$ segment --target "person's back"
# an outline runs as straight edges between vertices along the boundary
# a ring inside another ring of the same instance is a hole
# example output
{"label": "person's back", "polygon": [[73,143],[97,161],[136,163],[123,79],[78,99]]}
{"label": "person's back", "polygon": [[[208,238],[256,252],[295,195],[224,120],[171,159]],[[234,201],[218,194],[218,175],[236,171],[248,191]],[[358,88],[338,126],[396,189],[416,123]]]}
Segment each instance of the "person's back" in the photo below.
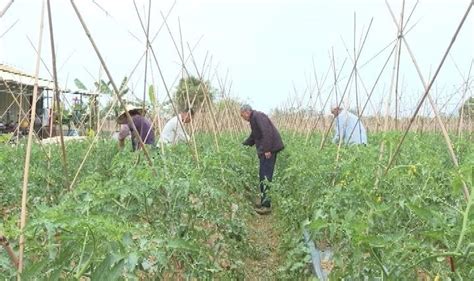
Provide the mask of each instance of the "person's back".
{"label": "person's back", "polygon": [[277,152],[283,149],[284,147],[281,137],[278,131],[268,116],[264,113],[259,111],[253,110],[251,113],[250,120],[249,120],[252,131],[252,138],[255,143],[257,151],[260,154],[267,151]]}
{"label": "person's back", "polygon": [[160,139],[159,141],[164,143],[167,144],[173,144],[181,140],[180,136],[182,135],[181,132],[181,126],[179,123],[179,115],[171,118],[165,125],[160,135]]}
{"label": "person's back", "polygon": [[[138,114],[136,114],[132,116],[132,120],[137,130],[138,134],[143,142],[144,144],[148,144],[152,145],[155,143],[154,134],[154,130],[153,130],[151,122],[145,117]],[[133,127],[129,123],[129,127],[132,132],[133,128]],[[132,135],[132,139],[134,137],[133,133]],[[136,143],[139,144],[138,140]]]}
{"label": "person's back", "polygon": [[348,111],[343,109],[337,114],[335,121],[335,135],[333,141],[334,143],[338,143],[341,137],[344,144],[367,144],[367,137],[366,130],[359,117]]}
{"label": "person's back", "polygon": [[176,144],[176,143],[189,140],[189,137],[184,128],[184,123],[190,123],[193,115],[194,115],[194,111],[191,109],[185,109],[176,116],[170,119],[165,125],[161,133],[158,145],[161,143],[166,144]]}

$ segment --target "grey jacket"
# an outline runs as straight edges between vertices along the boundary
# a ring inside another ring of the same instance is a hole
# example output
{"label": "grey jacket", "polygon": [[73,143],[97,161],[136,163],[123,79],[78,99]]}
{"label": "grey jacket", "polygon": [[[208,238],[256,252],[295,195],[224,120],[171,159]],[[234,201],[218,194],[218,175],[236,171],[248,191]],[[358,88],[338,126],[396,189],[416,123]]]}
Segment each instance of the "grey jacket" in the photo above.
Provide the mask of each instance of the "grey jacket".
{"label": "grey jacket", "polygon": [[255,144],[258,154],[262,154],[266,152],[277,152],[281,151],[284,147],[280,134],[267,115],[261,112],[253,110],[250,117],[251,135],[242,143],[245,145],[251,146]]}

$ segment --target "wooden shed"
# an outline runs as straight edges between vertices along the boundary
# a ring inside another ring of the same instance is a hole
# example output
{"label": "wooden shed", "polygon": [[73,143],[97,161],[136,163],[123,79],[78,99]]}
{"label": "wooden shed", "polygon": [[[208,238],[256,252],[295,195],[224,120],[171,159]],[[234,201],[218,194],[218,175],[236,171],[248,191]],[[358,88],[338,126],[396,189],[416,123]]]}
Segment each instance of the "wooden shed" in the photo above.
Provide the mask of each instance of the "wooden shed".
{"label": "wooden shed", "polygon": [[[21,123],[22,119],[26,118],[27,121],[33,101],[33,92],[35,79],[33,75],[21,71],[8,65],[0,64],[0,123],[6,124],[13,123]],[[36,102],[37,106],[37,116],[43,121],[46,117],[44,108],[46,108],[45,103],[50,103],[46,100],[50,91],[52,93],[54,86],[54,82],[40,77],[38,80],[38,98]]]}

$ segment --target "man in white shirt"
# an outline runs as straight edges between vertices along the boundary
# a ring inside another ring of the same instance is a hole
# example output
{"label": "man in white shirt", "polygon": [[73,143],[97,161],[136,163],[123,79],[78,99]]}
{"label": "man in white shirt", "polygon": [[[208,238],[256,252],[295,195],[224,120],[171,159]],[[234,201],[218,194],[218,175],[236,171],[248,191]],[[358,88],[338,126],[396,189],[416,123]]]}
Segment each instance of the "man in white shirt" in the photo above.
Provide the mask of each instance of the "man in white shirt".
{"label": "man in white shirt", "polygon": [[340,139],[344,144],[352,145],[353,144],[367,144],[367,137],[366,130],[359,117],[348,111],[338,106],[334,106],[331,111],[335,118],[335,134],[333,138],[333,143],[339,143]]}
{"label": "man in white shirt", "polygon": [[184,129],[184,124],[191,122],[192,116],[194,116],[194,111],[191,109],[186,109],[178,114],[178,115],[170,119],[165,125],[161,133],[158,145],[163,142],[165,145],[170,144],[175,144],[179,142],[189,140],[189,136]]}

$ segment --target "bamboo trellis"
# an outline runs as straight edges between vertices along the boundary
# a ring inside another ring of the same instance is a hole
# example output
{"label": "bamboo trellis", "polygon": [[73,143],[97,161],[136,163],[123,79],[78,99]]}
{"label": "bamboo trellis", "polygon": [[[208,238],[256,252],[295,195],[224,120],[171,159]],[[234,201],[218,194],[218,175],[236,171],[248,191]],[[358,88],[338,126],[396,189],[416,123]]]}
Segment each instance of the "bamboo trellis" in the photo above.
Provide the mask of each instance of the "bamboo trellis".
{"label": "bamboo trellis", "polygon": [[[359,62],[372,22],[362,38],[357,51],[356,44],[356,17],[354,17],[353,53],[346,49],[353,66],[342,93],[339,97],[341,78],[346,60],[338,70],[333,51],[331,55],[331,61],[323,81],[319,81],[313,61],[315,85],[308,85],[300,97],[295,89],[295,98],[289,105],[301,110],[305,105],[303,101],[308,94],[311,100],[316,90],[316,95],[310,105],[315,108],[318,101],[323,111],[333,95],[337,101],[341,105],[351,86],[355,88],[357,114],[361,119],[369,105],[375,110],[371,98],[382,74],[389,61],[393,56],[394,62],[391,85],[385,101],[386,105],[383,131],[405,127],[404,135],[386,167],[385,174],[389,170],[398,153],[406,135],[419,120],[423,126],[424,119],[417,119],[425,98],[428,98],[437,122],[445,139],[447,147],[454,165],[459,166],[448,133],[446,120],[442,120],[435,101],[431,97],[430,90],[472,6],[472,2],[467,10],[434,76],[426,83],[405,38],[408,20],[404,19],[405,0],[403,2],[399,22],[387,4],[397,29],[397,39],[390,44],[392,50],[369,92],[366,87],[359,69],[365,65]],[[157,85],[153,79],[153,67],[157,68],[168,99],[175,115],[179,113],[173,101],[171,90],[179,77],[185,81],[193,72],[202,81],[212,74],[211,64],[207,59],[207,53],[201,68],[198,67],[193,48],[187,42],[187,51],[184,47],[180,22],[179,24],[179,44],[172,33],[167,18],[175,4],[171,8],[166,16],[161,14],[163,22],[155,36],[150,39],[151,0],[149,0],[146,25],[134,3],[146,41],[144,53],[129,76],[130,78],[144,58],[143,108],[146,103],[147,82],[148,72],[152,73],[152,86]],[[206,94],[200,109],[206,107],[209,111],[191,122],[191,139],[186,141],[195,159],[199,164],[199,156],[194,132],[205,131],[212,132],[216,152],[220,152],[219,135],[229,131],[236,140],[247,127],[245,123],[239,122],[238,109],[225,100],[236,101],[231,96],[232,83],[227,81],[227,76],[222,80],[215,69],[214,75],[217,80],[221,97],[224,102],[222,108],[216,108],[211,99],[206,84],[202,83],[199,88]],[[400,82],[400,60],[402,53],[402,45],[405,46],[417,70],[424,89],[424,94],[411,118],[401,118],[399,101],[402,93]],[[316,118],[301,111],[297,111],[292,114],[285,114],[280,118],[275,117],[280,127],[297,127],[301,131],[295,130],[292,134],[303,133],[307,144],[312,132],[319,131],[323,136],[319,148],[323,149],[334,120],[319,114]],[[163,74],[152,44],[162,27],[166,27],[174,45],[181,64],[181,69],[174,82],[168,85]],[[21,273],[24,265],[24,249],[25,245],[24,230],[26,224],[28,172],[32,141],[34,134],[33,125],[37,102],[33,102],[29,111],[31,118],[24,172],[19,244],[20,248],[18,262],[12,257],[13,264],[18,264],[18,272]],[[119,94],[119,90],[93,38],[73,0],[70,0],[72,5],[95,52],[113,88],[115,99],[124,109],[125,104]],[[55,107],[60,106],[54,37],[50,1],[47,1],[54,83],[55,83]],[[73,188],[87,159],[111,113],[111,108],[97,123],[97,133],[91,142],[87,152],[69,185],[69,191]],[[38,86],[37,82],[41,56],[44,7],[43,1],[42,15],[37,55],[33,101],[37,98]],[[332,69],[333,82],[328,97],[323,101],[324,84]],[[467,76],[462,78],[465,85],[462,89],[461,104],[471,90],[469,85],[471,68]],[[66,181],[68,176],[67,163],[67,153],[61,130],[62,157]],[[449,120],[456,129],[458,135],[462,135],[463,119],[462,113],[458,120]],[[144,148],[143,152],[151,169],[154,171],[153,162],[146,148],[138,136],[138,139]],[[159,104],[154,104],[155,109],[153,119],[158,119],[158,125],[153,125],[161,130],[161,118],[159,114]],[[367,123],[373,122],[376,129],[380,127],[380,115],[365,119]],[[187,105],[191,105],[195,102],[190,100],[188,85],[186,84]],[[395,101],[394,119],[390,113],[391,101]],[[8,246],[5,236],[0,236],[0,242],[4,247]],[[339,160],[339,150],[342,144],[340,139],[335,162],[336,166]],[[384,153],[384,142],[380,146],[380,162]],[[464,196],[468,198],[469,192],[464,184]],[[360,86],[362,86],[367,97],[362,98]],[[2,16],[13,2],[12,0],[0,15]],[[22,110],[21,101],[14,100]],[[126,118],[134,126],[128,113]],[[383,176],[380,172],[375,181]],[[190,61],[192,67],[187,66]],[[161,148],[164,154],[163,144]],[[184,130],[184,125],[180,124]]]}

